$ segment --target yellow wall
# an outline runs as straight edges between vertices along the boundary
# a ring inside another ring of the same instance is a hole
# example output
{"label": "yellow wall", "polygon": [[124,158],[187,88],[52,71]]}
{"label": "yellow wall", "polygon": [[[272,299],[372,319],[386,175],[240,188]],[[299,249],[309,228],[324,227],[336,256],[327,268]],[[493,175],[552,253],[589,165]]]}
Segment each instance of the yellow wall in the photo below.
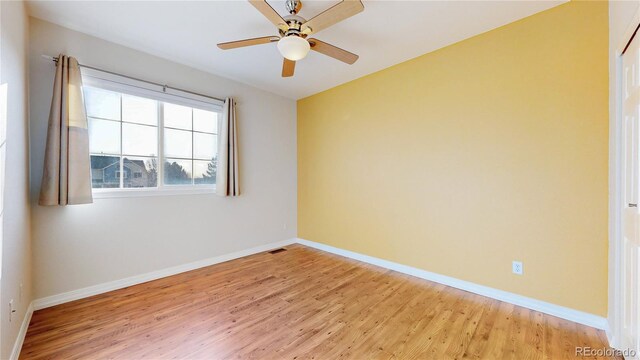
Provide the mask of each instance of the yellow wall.
{"label": "yellow wall", "polygon": [[[607,273],[608,15],[606,2],[572,2],[298,101],[298,237],[323,243],[604,316],[607,311]],[[524,276],[511,274],[511,260],[524,261]]]}

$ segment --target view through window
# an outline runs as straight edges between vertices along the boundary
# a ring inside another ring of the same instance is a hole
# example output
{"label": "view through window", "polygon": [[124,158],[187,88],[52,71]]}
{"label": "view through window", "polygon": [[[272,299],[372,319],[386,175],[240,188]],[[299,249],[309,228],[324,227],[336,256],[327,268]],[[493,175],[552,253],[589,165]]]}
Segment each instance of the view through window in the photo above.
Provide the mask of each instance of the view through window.
{"label": "view through window", "polygon": [[89,123],[92,188],[148,188],[211,185],[215,184],[216,173],[218,112],[185,106],[93,87],[84,87],[85,105]]}

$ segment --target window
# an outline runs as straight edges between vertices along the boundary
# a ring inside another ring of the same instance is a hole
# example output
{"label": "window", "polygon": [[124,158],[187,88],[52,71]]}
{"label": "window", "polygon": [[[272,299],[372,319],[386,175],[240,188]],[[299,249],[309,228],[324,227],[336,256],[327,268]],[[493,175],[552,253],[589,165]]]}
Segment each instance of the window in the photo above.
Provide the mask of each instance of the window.
{"label": "window", "polygon": [[90,85],[85,85],[83,89],[89,126],[92,185],[94,192],[105,191],[96,189],[131,189],[152,190],[212,188],[215,184],[217,151],[217,133],[220,110],[219,106],[195,106],[178,98],[156,97],[152,92],[139,94],[115,89],[111,86],[100,87],[89,81]]}
{"label": "window", "polygon": [[173,185],[186,184],[214,184],[216,172],[217,133],[218,114],[213,112],[168,103],[164,103],[164,150],[165,160],[164,183]]}
{"label": "window", "polygon": [[[116,171],[115,173],[115,177],[119,179],[121,175],[121,172],[120,171]],[[127,175],[125,171],[125,180],[127,177],[126,175]]]}

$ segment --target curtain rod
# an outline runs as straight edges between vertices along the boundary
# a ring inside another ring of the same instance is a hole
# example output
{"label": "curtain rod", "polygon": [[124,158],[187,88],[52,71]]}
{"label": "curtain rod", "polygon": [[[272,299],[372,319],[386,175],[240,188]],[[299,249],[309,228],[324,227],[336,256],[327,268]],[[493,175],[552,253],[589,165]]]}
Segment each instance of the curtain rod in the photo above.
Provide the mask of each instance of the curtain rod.
{"label": "curtain rod", "polygon": [[[212,99],[225,103],[225,99],[215,97],[178,88],[167,85],[154,82],[130,76],[98,68],[78,63],[80,67],[94,70],[125,78],[150,84],[157,86],[162,87],[164,93],[166,89],[170,89],[194,95]],[[43,58],[50,60],[57,64],[59,58],[47,55],[42,55]]]}

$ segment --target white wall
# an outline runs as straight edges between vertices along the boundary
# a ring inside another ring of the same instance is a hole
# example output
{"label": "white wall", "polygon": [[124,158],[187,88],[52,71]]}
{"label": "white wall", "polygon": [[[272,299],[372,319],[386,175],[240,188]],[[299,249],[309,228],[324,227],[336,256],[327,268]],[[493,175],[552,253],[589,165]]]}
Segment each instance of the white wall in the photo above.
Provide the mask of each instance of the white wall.
{"label": "white wall", "polygon": [[619,1],[609,1],[609,96],[610,118],[609,122],[610,146],[609,169],[610,167],[609,184],[610,189],[609,226],[609,313],[608,317],[614,338],[611,345],[618,346],[615,336],[620,323],[619,311],[616,307],[619,300],[617,298],[616,279],[619,275],[619,270],[618,252],[616,240],[620,235],[615,220],[620,217],[621,206],[618,202],[617,195],[620,190],[620,178],[616,171],[619,165],[621,146],[620,132],[621,130],[617,120],[617,100],[619,90],[616,82],[617,78],[616,53],[621,44],[629,40],[624,37],[629,34],[625,34],[640,6],[640,2],[636,0]]}
{"label": "white wall", "polygon": [[[34,294],[39,298],[183,264],[294,237],[296,233],[296,106],[294,101],[236,82],[216,76],[33,18],[30,20],[30,65],[31,157],[33,212]],[[56,55],[61,52],[75,57],[82,63],[218,97],[233,96],[238,103],[240,175],[242,196],[235,198],[225,198],[212,195],[197,195],[104,199],[96,199],[94,204],[63,207],[42,207],[35,204],[40,187],[47,123],[54,73],[54,63],[42,58],[41,54]]]}
{"label": "white wall", "polygon": [[[6,169],[2,247],[2,268],[0,294],[0,344],[0,358],[8,360],[20,327],[31,299],[31,252],[28,180],[29,176],[28,141],[27,60],[28,20],[23,3],[19,1],[0,1],[0,30],[1,36],[0,65],[0,83],[8,84]],[[13,298],[18,309],[10,323],[8,314],[8,303]],[[22,297],[20,289],[21,282],[23,286]]]}

